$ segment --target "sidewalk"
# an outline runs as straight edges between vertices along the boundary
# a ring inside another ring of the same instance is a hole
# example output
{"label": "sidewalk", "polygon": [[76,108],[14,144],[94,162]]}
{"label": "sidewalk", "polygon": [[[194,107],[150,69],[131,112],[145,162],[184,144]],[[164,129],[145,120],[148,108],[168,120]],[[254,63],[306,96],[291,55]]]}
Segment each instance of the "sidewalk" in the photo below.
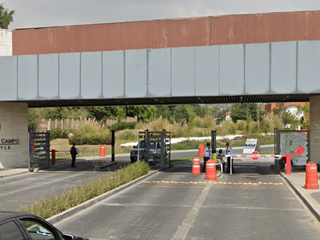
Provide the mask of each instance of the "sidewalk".
{"label": "sidewalk", "polygon": [[[305,176],[306,176],[305,172],[291,172],[293,173],[287,175],[286,173],[282,172],[280,174],[288,183],[296,193],[306,205],[319,221],[320,221],[320,189],[315,190],[311,189],[305,189]],[[318,174],[318,179],[320,175]],[[318,181],[318,185],[319,183],[319,179]]]}

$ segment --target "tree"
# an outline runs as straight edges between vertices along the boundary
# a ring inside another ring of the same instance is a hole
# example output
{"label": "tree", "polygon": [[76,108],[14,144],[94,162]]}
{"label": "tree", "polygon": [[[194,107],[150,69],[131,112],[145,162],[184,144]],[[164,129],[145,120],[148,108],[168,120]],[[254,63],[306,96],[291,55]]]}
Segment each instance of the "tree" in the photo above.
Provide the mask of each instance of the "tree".
{"label": "tree", "polygon": [[126,115],[131,117],[135,117],[136,116],[138,120],[139,120],[145,121],[150,120],[148,121],[156,119],[157,115],[157,108],[154,106],[127,106],[126,109]]}
{"label": "tree", "polygon": [[173,117],[176,122],[183,123],[188,123],[189,121],[189,115],[188,110],[185,105],[178,105],[174,110]]}
{"label": "tree", "polygon": [[108,118],[112,118],[120,120],[125,118],[126,116],[126,111],[125,107],[112,107],[100,106],[97,106],[93,107],[88,107],[87,109],[89,113],[89,116],[96,119],[97,121],[101,121],[106,119]]}
{"label": "tree", "polygon": [[[247,119],[250,115],[254,121],[257,121],[257,111],[258,105],[255,103],[245,103],[243,104],[233,104],[231,111],[232,111],[231,116],[232,120],[235,122],[237,122],[237,120],[247,120]],[[263,117],[265,114],[265,112],[260,110],[259,109],[260,119],[263,119]]]}
{"label": "tree", "polygon": [[39,114],[37,109],[28,109],[28,128],[31,130],[36,131],[41,121],[40,118]]}
{"label": "tree", "polygon": [[13,10],[10,11],[3,6],[3,4],[0,4],[0,28],[7,29],[8,29],[9,25],[13,22],[13,16],[15,13],[15,11]]}

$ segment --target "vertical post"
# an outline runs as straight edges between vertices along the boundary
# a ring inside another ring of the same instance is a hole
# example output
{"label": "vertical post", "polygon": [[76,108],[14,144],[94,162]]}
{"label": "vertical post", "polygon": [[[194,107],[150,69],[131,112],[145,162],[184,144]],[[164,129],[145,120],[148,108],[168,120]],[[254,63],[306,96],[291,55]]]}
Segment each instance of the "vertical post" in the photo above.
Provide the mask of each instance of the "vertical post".
{"label": "vertical post", "polygon": [[115,162],[115,130],[112,130],[111,143],[112,152],[111,157],[111,161],[114,162]]}
{"label": "vertical post", "polygon": [[148,129],[146,130],[145,131],[145,140],[146,138],[145,143],[146,144],[145,149],[146,149],[145,156],[144,155],[145,159],[144,160],[148,163],[149,163],[149,159],[150,143],[150,137]]}
{"label": "vertical post", "polygon": [[160,160],[161,164],[160,162],[161,170],[164,171],[165,171],[166,167],[165,149],[166,148],[165,139],[165,131],[164,129],[161,133],[161,155]]}
{"label": "vertical post", "polygon": [[286,174],[291,174],[291,161],[290,154],[286,154]]}
{"label": "vertical post", "polygon": [[51,153],[52,151],[52,158],[51,156],[52,162],[52,166],[55,165],[56,155],[56,150],[52,149]]}
{"label": "vertical post", "polygon": [[212,157],[214,161],[215,159],[215,163],[217,161],[216,146],[216,130],[212,130],[214,131],[211,131],[211,139],[212,153]]}

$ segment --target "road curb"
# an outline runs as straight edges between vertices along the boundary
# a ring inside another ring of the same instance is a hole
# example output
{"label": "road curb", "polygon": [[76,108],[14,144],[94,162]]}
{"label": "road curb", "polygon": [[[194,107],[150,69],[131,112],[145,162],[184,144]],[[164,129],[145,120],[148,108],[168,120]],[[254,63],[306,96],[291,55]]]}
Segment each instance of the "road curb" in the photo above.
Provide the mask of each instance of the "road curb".
{"label": "road curb", "polygon": [[32,173],[30,171],[26,170],[24,171],[23,171],[15,173],[11,173],[7,175],[6,174],[2,175],[0,175],[0,178],[5,178],[14,176],[27,173]]}
{"label": "road curb", "polygon": [[86,209],[103,200],[117,193],[134,185],[141,181],[154,175],[158,173],[160,171],[153,170],[148,172],[149,173],[141,177],[110,191],[103,194],[85,202],[79,205],[69,209],[61,213],[51,217],[47,219],[46,220],[52,224],[54,224],[68,217],[77,213],[78,211]]}
{"label": "road curb", "polygon": [[317,219],[320,223],[320,214],[315,208],[314,204],[312,204],[313,200],[304,195],[296,186],[289,181],[287,177],[280,172],[280,176],[284,179],[299,197],[307,207]]}

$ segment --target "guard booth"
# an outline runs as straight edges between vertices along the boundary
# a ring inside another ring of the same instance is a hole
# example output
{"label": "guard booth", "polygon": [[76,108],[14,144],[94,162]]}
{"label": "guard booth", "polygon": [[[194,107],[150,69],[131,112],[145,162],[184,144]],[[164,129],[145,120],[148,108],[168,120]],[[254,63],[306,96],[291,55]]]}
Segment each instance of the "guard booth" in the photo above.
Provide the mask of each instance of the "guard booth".
{"label": "guard booth", "polygon": [[[167,130],[159,131],[149,131],[148,129],[143,132],[139,132],[138,138],[139,142],[145,142],[145,154],[144,159],[147,163],[157,165],[155,164],[159,164],[160,170],[164,171],[168,168],[170,167],[171,153],[171,133],[166,131]],[[138,146],[140,145],[139,143]],[[139,149],[138,152],[139,154]],[[139,155],[138,158],[139,160]]]}
{"label": "guard booth", "polygon": [[50,132],[48,131],[46,132],[30,132],[29,135],[29,160],[28,165],[29,171],[33,171],[36,168],[41,169],[45,169],[50,168]]}
{"label": "guard booth", "polygon": [[[310,147],[310,130],[284,130],[276,129],[274,134],[275,138],[275,149],[274,151],[276,155],[282,155],[289,154],[293,155],[296,152],[298,147],[302,147],[306,150],[300,155],[298,155],[291,159],[291,170],[298,169],[305,169],[305,165],[310,161],[309,157]],[[275,159],[275,172],[277,173],[281,170],[280,168],[285,160],[286,159]]]}

